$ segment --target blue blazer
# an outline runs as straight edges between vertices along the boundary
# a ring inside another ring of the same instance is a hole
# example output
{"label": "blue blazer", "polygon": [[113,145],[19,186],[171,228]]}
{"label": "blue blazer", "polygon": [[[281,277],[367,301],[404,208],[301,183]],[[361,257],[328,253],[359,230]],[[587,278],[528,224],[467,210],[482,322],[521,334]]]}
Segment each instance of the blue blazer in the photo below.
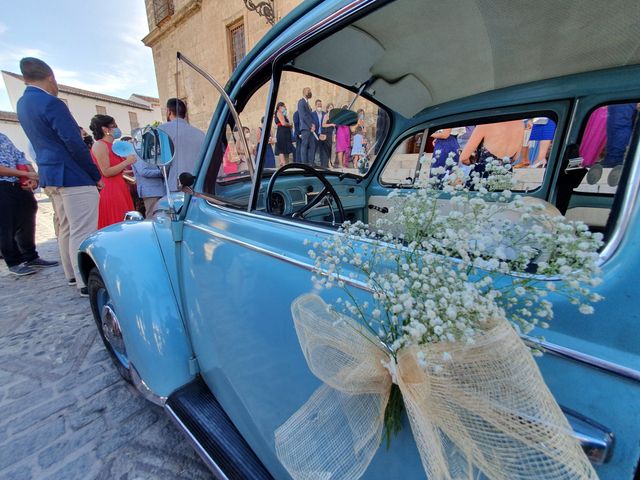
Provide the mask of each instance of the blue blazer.
{"label": "blue blazer", "polygon": [[310,130],[313,122],[312,113],[310,106],[305,98],[301,98],[298,102],[297,107],[297,112],[299,116],[300,127],[299,131]]}
{"label": "blue blazer", "polygon": [[318,120],[318,115],[316,111],[313,111],[311,115],[312,120],[312,124],[315,125],[315,130],[316,134],[324,133],[322,127],[322,123],[324,119],[325,111],[321,112],[320,117]]}
{"label": "blue blazer", "polygon": [[93,161],[88,148],[82,139],[79,131],[79,127],[64,102],[56,97],[36,87],[27,86],[22,97],[17,102],[17,113],[20,123],[35,151],[41,186],[69,187],[95,185],[101,178],[100,172]]}

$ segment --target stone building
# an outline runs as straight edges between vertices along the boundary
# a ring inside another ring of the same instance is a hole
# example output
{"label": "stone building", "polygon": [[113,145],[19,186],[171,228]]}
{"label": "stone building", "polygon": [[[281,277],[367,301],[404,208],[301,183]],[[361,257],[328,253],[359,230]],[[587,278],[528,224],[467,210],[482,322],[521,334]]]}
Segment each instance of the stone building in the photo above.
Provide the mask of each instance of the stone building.
{"label": "stone building", "polygon": [[[209,84],[187,66],[177,66],[175,54],[179,51],[210,74],[224,86],[233,70],[246,54],[267,32],[272,27],[267,19],[269,11],[250,11],[243,0],[145,0],[149,28],[150,32],[142,41],[152,49],[160,98],[163,106],[167,98],[176,97],[184,99],[188,105],[190,123],[206,131],[213,112],[219,100],[219,96]],[[271,0],[264,2],[245,2],[253,5],[263,3],[272,7],[273,16],[272,20],[276,22],[299,4],[300,0]]]}

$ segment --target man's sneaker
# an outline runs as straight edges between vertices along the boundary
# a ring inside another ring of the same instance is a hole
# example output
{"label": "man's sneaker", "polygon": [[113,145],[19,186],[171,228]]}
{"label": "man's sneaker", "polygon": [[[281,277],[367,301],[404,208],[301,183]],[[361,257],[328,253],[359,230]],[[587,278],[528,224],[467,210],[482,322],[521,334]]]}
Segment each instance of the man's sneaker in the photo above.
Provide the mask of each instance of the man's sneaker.
{"label": "man's sneaker", "polygon": [[67,284],[70,285],[76,285],[76,279],[74,278],[70,278],[72,279],[68,279]]}
{"label": "man's sneaker", "polygon": [[31,267],[42,268],[44,268],[53,267],[58,265],[58,261],[48,261],[39,257],[35,259],[24,263],[24,265]]}
{"label": "man's sneaker", "polygon": [[18,266],[9,267],[9,272],[14,275],[19,276],[23,276],[30,275],[36,273],[36,269],[26,265],[16,265]]}
{"label": "man's sneaker", "polygon": [[88,288],[86,287],[82,287],[79,291],[81,297],[88,297],[89,295]]}

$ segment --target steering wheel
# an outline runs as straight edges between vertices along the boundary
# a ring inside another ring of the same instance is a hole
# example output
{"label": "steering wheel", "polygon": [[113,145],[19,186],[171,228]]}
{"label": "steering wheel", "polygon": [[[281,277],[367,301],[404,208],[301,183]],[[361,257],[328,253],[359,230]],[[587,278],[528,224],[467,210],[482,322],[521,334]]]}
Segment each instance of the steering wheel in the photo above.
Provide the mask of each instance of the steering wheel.
{"label": "steering wheel", "polygon": [[323,199],[329,195],[334,199],[340,215],[340,223],[344,222],[346,218],[341,200],[334,188],[322,173],[311,166],[306,164],[296,163],[290,163],[281,167],[272,175],[267,188],[265,205],[267,213],[272,213],[271,198],[277,177],[278,177],[287,170],[298,169],[314,176],[323,184],[323,189],[310,201],[303,207],[290,215],[294,218],[298,217],[303,219],[303,215],[320,203]]}

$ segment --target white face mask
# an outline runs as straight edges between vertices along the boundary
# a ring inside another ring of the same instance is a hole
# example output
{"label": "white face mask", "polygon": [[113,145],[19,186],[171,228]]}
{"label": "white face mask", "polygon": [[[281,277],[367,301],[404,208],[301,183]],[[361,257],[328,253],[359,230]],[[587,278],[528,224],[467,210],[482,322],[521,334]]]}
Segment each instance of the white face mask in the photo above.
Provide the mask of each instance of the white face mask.
{"label": "white face mask", "polygon": [[321,113],[323,111],[321,107],[317,107],[319,108],[316,108],[317,112]]}

